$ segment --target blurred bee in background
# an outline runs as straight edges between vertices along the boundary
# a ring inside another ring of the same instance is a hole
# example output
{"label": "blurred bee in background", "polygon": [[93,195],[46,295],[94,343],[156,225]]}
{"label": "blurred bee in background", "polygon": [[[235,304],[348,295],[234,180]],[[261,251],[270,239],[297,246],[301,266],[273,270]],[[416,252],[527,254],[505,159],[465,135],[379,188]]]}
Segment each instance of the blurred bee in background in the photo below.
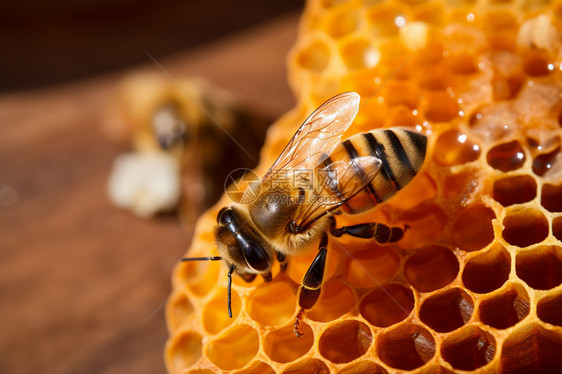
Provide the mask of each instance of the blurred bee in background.
{"label": "blurred bee in background", "polygon": [[342,212],[353,214],[365,211],[387,200],[411,181],[421,168],[425,158],[427,139],[425,135],[402,128],[378,129],[355,135],[343,141],[341,137],[353,121],[359,109],[360,97],[355,92],[338,94],[320,106],[302,125],[260,182],[257,190],[248,195],[251,199],[222,208],[218,214],[215,235],[220,256],[192,258],[184,258],[183,261],[204,260],[223,260],[228,269],[228,314],[232,317],[230,296],[232,277],[234,271],[249,283],[260,273],[266,281],[272,280],[271,269],[275,258],[280,262],[282,271],[286,268],[288,256],[299,254],[312,242],[319,239],[318,253],[304,276],[299,292],[299,312],[295,321],[295,335],[301,336],[298,327],[304,311],[313,307],[320,295],[327,255],[328,235],[339,237],[345,235],[374,240],[379,243],[391,243],[402,239],[405,229],[372,222],[340,227],[336,223],[335,215]]}
{"label": "blurred bee in background", "polygon": [[[153,74],[142,72],[127,76],[119,83],[119,100],[107,126],[109,131],[116,137],[132,139],[135,153],[119,156],[115,163],[108,187],[111,199],[117,205],[131,210],[141,216],[151,216],[159,212],[173,210],[180,204],[182,217],[189,222],[193,221],[209,206],[218,200],[223,191],[222,184],[217,184],[216,180],[225,180],[230,170],[241,167],[252,168],[255,164],[270,120],[247,110],[233,100],[229,94],[195,78],[173,81],[161,73]],[[235,138],[239,144],[233,144],[229,137]]]}

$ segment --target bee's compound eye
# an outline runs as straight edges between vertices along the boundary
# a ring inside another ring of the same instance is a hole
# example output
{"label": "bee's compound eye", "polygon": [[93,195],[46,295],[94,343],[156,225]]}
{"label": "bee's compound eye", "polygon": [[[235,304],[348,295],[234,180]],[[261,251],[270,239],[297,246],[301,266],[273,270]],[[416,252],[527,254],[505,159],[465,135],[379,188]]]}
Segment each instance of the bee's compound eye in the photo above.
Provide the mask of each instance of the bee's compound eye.
{"label": "bee's compound eye", "polygon": [[255,270],[259,271],[263,271],[267,270],[268,266],[268,256],[264,250],[261,246],[249,243],[244,246],[244,255],[247,262],[249,266]]}
{"label": "bee's compound eye", "polygon": [[219,212],[217,215],[217,223],[223,224],[227,224],[231,222],[232,222],[233,217],[232,216],[232,210],[228,207],[223,207]]}

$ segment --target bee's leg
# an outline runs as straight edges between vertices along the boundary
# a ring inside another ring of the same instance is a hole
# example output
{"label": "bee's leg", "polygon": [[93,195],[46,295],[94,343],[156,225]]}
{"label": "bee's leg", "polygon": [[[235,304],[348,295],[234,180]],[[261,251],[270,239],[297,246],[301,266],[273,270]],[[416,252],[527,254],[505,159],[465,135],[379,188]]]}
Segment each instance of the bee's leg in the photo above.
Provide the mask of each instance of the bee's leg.
{"label": "bee's leg", "polygon": [[265,282],[271,282],[272,278],[272,276],[271,272],[267,272],[269,273],[262,274],[262,278],[263,277]]}
{"label": "bee's leg", "polygon": [[285,271],[288,265],[288,263],[285,256],[281,253],[280,252],[276,252],[277,259],[280,264],[280,267],[281,271]]}
{"label": "bee's leg", "polygon": [[298,330],[300,320],[305,310],[312,308],[317,301],[320,295],[321,288],[323,281],[325,265],[327,253],[327,247],[328,237],[326,233],[324,233],[321,239],[318,253],[313,261],[304,277],[300,288],[299,301],[300,310],[295,320],[294,329],[295,335],[298,337],[302,335]]}
{"label": "bee's leg", "polygon": [[335,228],[335,220],[332,220],[332,225],[330,230],[331,236],[340,237],[345,234],[360,238],[373,239],[379,243],[383,244],[396,242],[402,238],[404,233],[408,228],[407,224],[404,228],[398,227],[391,227],[378,223],[366,223],[348,226],[344,226],[340,228]]}

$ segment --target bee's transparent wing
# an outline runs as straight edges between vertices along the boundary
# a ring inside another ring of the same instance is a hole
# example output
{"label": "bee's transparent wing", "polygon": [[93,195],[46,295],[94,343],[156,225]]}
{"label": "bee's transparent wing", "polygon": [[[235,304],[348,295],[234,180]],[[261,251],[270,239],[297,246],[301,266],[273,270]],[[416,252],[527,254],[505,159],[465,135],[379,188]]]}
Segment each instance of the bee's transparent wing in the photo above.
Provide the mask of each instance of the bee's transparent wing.
{"label": "bee's transparent wing", "polygon": [[340,141],[343,134],[352,123],[358,111],[360,98],[358,94],[353,92],[346,92],[329,99],[310,115],[297,131],[276,161],[262,179],[262,184],[269,179],[273,179],[282,170],[286,173],[294,169],[307,170],[312,170],[326,159]]}
{"label": "bee's transparent wing", "polygon": [[299,210],[299,217],[294,218],[299,227],[306,228],[315,221],[329,212],[336,209],[368,186],[373,180],[380,170],[382,163],[380,159],[374,156],[367,156],[365,157],[358,157],[349,161],[337,161],[329,165],[322,169],[317,169],[317,176],[315,180],[314,191],[309,201],[305,201],[303,210]]}

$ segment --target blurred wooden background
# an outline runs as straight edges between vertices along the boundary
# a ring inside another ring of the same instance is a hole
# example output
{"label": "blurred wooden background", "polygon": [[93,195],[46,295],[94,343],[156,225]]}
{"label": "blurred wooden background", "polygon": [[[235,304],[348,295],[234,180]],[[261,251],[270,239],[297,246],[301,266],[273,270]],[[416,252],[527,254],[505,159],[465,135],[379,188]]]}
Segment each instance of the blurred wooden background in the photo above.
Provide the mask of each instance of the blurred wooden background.
{"label": "blurred wooden background", "polygon": [[[87,68],[78,66],[65,74],[45,68],[45,77],[41,74],[44,56],[34,55],[26,69],[17,70],[17,56],[7,64],[16,70],[5,69],[0,101],[0,373],[164,373],[163,348],[167,335],[162,304],[170,292],[170,274],[174,265],[187,249],[192,233],[172,215],[144,221],[112,206],[106,196],[106,184],[112,161],[117,154],[128,150],[127,145],[110,141],[100,124],[105,120],[115,94],[115,83],[127,70],[106,72],[111,69],[142,60],[145,68],[157,69],[138,48],[133,57],[117,50],[118,43],[110,42],[113,37],[125,39],[136,33],[124,26],[125,37],[117,29],[103,34],[113,52],[106,52],[98,61],[102,66],[93,67],[87,61],[88,37],[78,52],[66,51],[60,56],[66,66],[85,64]],[[225,88],[245,103],[274,118],[293,106],[293,98],[286,82],[286,56],[296,37],[299,9],[287,13],[275,7],[266,22],[214,32],[189,45],[167,41],[168,32],[156,33],[143,49],[153,53],[173,75],[204,76],[216,86]],[[226,12],[217,20],[204,13],[186,15],[186,22],[199,22],[186,28],[212,29],[227,18],[236,19],[238,13]],[[84,75],[89,77],[39,88],[32,88],[33,81],[40,85]],[[135,45],[142,45],[148,34],[139,22]],[[180,23],[183,17],[178,9],[162,13]],[[30,74],[25,82],[16,82],[18,74]],[[71,42],[81,44],[79,36],[70,34]],[[150,50],[159,43],[173,47]],[[24,34],[21,41],[32,40],[31,34]],[[8,38],[0,30],[0,43]],[[15,92],[11,89],[24,87],[28,90]],[[33,55],[33,49],[28,49],[27,56]],[[112,63],[103,61],[105,55]],[[175,52],[165,57],[161,54]]]}

